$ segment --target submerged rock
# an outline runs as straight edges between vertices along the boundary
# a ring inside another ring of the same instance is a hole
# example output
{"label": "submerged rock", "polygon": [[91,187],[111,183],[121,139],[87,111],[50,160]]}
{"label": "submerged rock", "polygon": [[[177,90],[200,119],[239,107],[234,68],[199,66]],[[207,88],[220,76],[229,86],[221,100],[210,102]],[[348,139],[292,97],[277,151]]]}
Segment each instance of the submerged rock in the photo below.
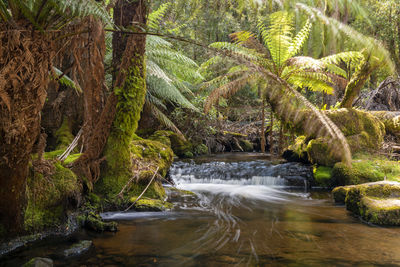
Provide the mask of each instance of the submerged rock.
{"label": "submerged rock", "polygon": [[400,183],[396,182],[381,181],[381,182],[370,183],[351,186],[340,187],[333,189],[333,196],[336,203],[345,203],[348,210],[359,216],[364,220],[371,223],[382,225],[400,225]]}
{"label": "submerged rock", "polygon": [[52,260],[48,258],[43,258],[38,257],[31,259],[31,260],[23,265],[21,266],[26,267],[52,267],[53,265],[53,260]]}
{"label": "submerged rock", "polygon": [[[173,204],[162,200],[156,199],[145,198],[141,198],[135,203],[134,208],[137,211],[162,211],[169,210],[173,208]],[[137,199],[134,197],[130,200],[133,202]]]}
{"label": "submerged rock", "polygon": [[92,245],[92,241],[88,240],[84,240],[80,242],[73,245],[68,249],[67,248],[64,252],[64,256],[67,257],[79,255],[89,250]]}
{"label": "submerged rock", "polygon": [[103,221],[100,215],[93,213],[95,212],[90,212],[86,217],[84,223],[85,228],[98,232],[103,232],[105,231],[114,232],[118,231],[118,224],[115,222],[107,222]]}

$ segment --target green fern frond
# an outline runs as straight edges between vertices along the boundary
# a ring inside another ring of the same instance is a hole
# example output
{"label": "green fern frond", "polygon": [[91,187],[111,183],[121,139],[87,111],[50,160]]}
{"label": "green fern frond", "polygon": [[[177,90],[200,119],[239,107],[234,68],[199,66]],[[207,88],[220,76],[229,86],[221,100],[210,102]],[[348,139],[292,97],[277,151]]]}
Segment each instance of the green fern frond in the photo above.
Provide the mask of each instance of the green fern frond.
{"label": "green fern frond", "polygon": [[312,26],[312,24],[309,19],[307,21],[303,27],[297,34],[293,39],[293,41],[288,50],[288,57],[290,58],[298,54],[304,45],[310,34]]}
{"label": "green fern frond", "polygon": [[149,108],[152,115],[160,122],[166,127],[178,134],[183,140],[186,140],[184,136],[180,130],[176,126],[165,114],[154,105],[152,103],[146,102],[146,104]]}
{"label": "green fern frond", "polygon": [[172,3],[164,3],[156,10],[150,13],[148,17],[148,25],[150,29],[158,29],[159,25],[159,24],[164,17],[169,8],[171,7]]}
{"label": "green fern frond", "polygon": [[391,58],[390,54],[381,43],[377,40],[371,37],[366,36],[362,34],[353,28],[333,18],[325,16],[322,12],[317,9],[313,8],[301,3],[297,3],[297,7],[303,10],[308,13],[308,14],[317,18],[323,23],[337,32],[345,34],[352,42],[360,47],[360,49],[366,49],[368,53],[377,58],[378,58],[382,66],[386,68],[390,73],[395,73],[395,66]]}
{"label": "green fern frond", "polygon": [[292,36],[293,26],[293,16],[285,11],[280,11],[274,13],[270,15],[270,24],[266,35],[267,45],[273,60],[278,67],[282,66],[285,61],[290,57],[289,50],[293,42]]}
{"label": "green fern frond", "polygon": [[75,90],[77,93],[81,93],[83,92],[78,82],[74,81],[57,68],[53,66],[54,76],[53,78],[61,84],[68,87],[75,89]]}

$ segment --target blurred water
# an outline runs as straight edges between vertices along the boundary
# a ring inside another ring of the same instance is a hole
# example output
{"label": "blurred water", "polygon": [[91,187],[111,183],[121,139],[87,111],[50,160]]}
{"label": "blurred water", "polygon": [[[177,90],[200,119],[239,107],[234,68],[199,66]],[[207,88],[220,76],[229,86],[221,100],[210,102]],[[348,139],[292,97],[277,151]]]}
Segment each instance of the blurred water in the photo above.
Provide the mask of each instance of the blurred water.
{"label": "blurred water", "polygon": [[[55,260],[56,265],[65,266],[242,266],[400,266],[400,229],[371,226],[364,224],[346,212],[344,207],[333,205],[329,192],[306,192],[303,181],[309,179],[307,166],[288,164],[274,165],[267,161],[251,158],[251,160],[232,158],[225,159],[220,157],[197,162],[176,162],[169,173],[179,188],[195,192],[196,196],[178,196],[171,191],[170,199],[174,204],[174,210],[166,212],[117,212],[101,214],[105,218],[119,221],[119,231],[115,233],[96,234],[83,231],[67,239],[48,240],[10,256],[3,261],[3,265],[18,265],[35,256],[48,256]],[[60,251],[74,242],[83,239],[93,240],[94,247],[87,253],[74,258],[65,258],[60,255]]]}

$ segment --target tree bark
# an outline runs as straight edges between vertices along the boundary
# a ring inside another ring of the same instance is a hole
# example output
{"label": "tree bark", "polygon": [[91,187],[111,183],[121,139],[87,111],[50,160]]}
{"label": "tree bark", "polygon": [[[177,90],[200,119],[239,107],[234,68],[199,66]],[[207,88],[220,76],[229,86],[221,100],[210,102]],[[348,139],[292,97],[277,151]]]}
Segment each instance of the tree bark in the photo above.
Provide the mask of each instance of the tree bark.
{"label": "tree bark", "polygon": [[361,68],[355,73],[350,81],[346,87],[344,97],[340,105],[341,108],[352,108],[353,104],[353,103],[358,96],[361,90],[365,83],[368,79],[373,71],[377,68],[370,65],[372,64],[368,61],[370,60],[365,60],[362,64]]}
{"label": "tree bark", "polygon": [[46,91],[49,83],[49,72],[51,68],[51,60],[53,56],[50,43],[42,34],[31,34],[31,31],[22,31],[14,29],[6,29],[2,28],[0,38],[2,45],[0,49],[0,134],[0,222],[7,230],[9,235],[14,235],[23,231],[26,183],[28,172],[28,166],[34,144],[40,132],[40,113],[47,95]]}
{"label": "tree bark", "polygon": [[262,104],[262,114],[261,131],[261,152],[264,153],[265,153],[266,140],[265,139],[265,97],[263,97]]}
{"label": "tree bark", "polygon": [[[131,139],[133,134],[136,130],[142,108],[143,108],[145,91],[145,83],[143,84],[145,73],[144,59],[146,39],[146,35],[124,35],[120,33],[115,33],[113,37],[113,64],[114,68],[113,81],[113,91],[108,98],[104,109],[101,114],[100,118],[89,140],[88,150],[74,163],[74,170],[78,175],[82,175],[86,177],[94,184],[100,176],[100,164],[103,151],[110,138],[118,142],[125,143],[120,146],[124,150],[128,149],[127,140]],[[147,6],[147,1],[143,0],[134,1],[118,0],[114,8],[114,21],[117,26],[127,27],[139,24],[140,26],[135,30],[140,31],[145,24],[146,26]],[[140,78],[141,84],[139,84],[136,78]]]}

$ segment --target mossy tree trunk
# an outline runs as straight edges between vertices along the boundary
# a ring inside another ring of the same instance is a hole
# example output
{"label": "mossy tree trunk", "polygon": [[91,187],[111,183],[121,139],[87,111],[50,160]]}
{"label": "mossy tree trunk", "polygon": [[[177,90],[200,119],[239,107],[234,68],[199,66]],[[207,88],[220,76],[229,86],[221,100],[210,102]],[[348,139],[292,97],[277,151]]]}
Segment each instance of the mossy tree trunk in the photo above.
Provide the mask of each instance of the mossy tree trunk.
{"label": "mossy tree trunk", "polygon": [[346,87],[344,97],[340,105],[341,108],[352,108],[353,104],[355,100],[358,96],[362,88],[376,67],[373,67],[369,61],[370,60],[365,60],[362,64],[359,70],[355,73],[350,81]]}
{"label": "mossy tree trunk", "polygon": [[[114,77],[114,83],[116,87],[114,92],[118,99],[117,109],[115,117],[104,153],[107,161],[107,166],[102,175],[102,180],[104,184],[112,183],[120,185],[120,181],[126,181],[130,179],[132,175],[132,161],[130,147],[138,124],[145,100],[146,89],[145,72],[145,55],[146,35],[134,35],[126,36],[116,33],[113,37],[113,50],[114,48],[113,62],[114,68],[119,69],[119,74]],[[147,7],[147,1],[131,1],[119,0],[114,9],[114,21],[118,26],[127,27],[134,24],[138,25],[135,31],[138,31],[146,25]],[[124,82],[121,82],[121,76],[125,76]]]}
{"label": "mossy tree trunk", "polygon": [[20,233],[23,229],[26,185],[29,160],[40,131],[40,113],[46,99],[52,55],[51,42],[44,36],[29,29],[24,31],[2,27],[0,37],[3,44],[0,48],[0,70],[2,78],[0,82],[0,194],[1,198],[0,205],[0,223],[7,229],[8,233],[14,235]]}
{"label": "mossy tree trunk", "polygon": [[[108,161],[116,160],[128,154],[128,144],[136,130],[140,115],[143,106],[146,89],[145,84],[145,66],[144,60],[146,36],[138,34],[124,35],[121,33],[115,33],[113,37],[113,65],[114,69],[113,82],[113,91],[107,99],[105,106],[88,143],[88,149],[74,164],[73,170],[79,175],[87,177],[91,183],[95,183],[100,176],[100,169],[99,165],[102,160],[101,156],[105,154]],[[115,24],[123,27],[132,27],[132,25],[139,25],[136,30],[140,32],[146,24],[146,20],[148,8],[148,3],[144,0],[131,1],[118,0],[114,8],[114,20]],[[119,164],[108,164],[108,170],[113,173],[128,161],[123,161]]]}

